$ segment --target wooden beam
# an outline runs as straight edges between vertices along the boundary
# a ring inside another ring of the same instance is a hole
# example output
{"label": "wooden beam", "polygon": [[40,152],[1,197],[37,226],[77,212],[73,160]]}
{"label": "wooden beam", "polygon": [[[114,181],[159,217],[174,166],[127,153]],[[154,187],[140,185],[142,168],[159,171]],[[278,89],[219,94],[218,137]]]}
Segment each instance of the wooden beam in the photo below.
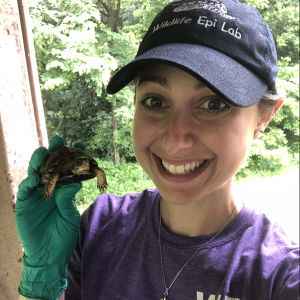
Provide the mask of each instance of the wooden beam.
{"label": "wooden beam", "polygon": [[44,146],[48,147],[48,140],[46,128],[45,119],[39,83],[37,67],[35,53],[32,35],[30,25],[29,18],[29,14],[28,7],[25,0],[17,0],[18,4],[20,21],[23,41],[25,56],[27,67],[28,78],[30,87],[31,97],[34,111],[34,115],[36,124],[37,135],[38,135],[39,146]]}

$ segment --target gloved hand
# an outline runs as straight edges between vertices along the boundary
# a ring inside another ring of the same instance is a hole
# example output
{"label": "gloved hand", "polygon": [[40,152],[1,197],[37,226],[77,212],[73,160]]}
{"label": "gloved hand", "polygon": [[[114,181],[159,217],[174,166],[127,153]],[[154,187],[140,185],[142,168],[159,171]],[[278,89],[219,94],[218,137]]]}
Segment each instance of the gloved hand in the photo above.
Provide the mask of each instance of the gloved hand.
{"label": "gloved hand", "polygon": [[42,196],[43,188],[37,189],[36,187],[40,181],[39,170],[44,160],[46,160],[51,152],[64,145],[64,141],[61,136],[56,136],[51,139],[48,151],[45,147],[41,147],[35,150],[30,161],[28,171],[28,176],[19,186],[15,211],[15,215],[18,233],[24,250],[21,282],[18,290],[21,295],[29,299],[40,299],[55,300],[59,298],[67,286],[67,266],[76,245],[80,223],[80,214],[76,208],[75,199],[75,195],[82,188],[82,183],[74,183],[54,189],[53,196],[48,200]]}

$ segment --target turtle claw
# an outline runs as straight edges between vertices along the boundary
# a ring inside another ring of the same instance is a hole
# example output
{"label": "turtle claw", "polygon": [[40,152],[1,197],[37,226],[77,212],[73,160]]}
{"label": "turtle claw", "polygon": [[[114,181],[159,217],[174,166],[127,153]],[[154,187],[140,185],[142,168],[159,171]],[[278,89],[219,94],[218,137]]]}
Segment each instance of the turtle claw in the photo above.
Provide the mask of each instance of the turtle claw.
{"label": "turtle claw", "polygon": [[44,190],[43,195],[45,199],[46,197],[46,200],[50,201],[50,197],[51,198],[53,194],[48,192],[49,191]]}
{"label": "turtle claw", "polygon": [[107,186],[106,178],[105,174],[103,170],[99,168],[98,168],[94,171],[96,172],[97,180],[97,187],[100,191],[104,190]]}
{"label": "turtle claw", "polygon": [[43,196],[48,200],[52,197],[54,188],[55,188],[56,183],[58,180],[60,176],[60,175],[61,174],[57,173],[50,179],[49,184],[46,185],[43,192]]}
{"label": "turtle claw", "polygon": [[103,185],[101,185],[97,184],[97,188],[101,191],[105,190],[107,186],[107,184]]}

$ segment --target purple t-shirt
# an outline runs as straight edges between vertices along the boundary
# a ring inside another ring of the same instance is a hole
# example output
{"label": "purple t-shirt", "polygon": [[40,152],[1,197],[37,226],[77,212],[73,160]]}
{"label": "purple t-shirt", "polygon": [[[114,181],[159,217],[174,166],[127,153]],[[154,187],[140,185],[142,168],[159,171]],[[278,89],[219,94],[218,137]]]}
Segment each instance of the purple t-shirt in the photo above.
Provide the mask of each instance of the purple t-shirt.
{"label": "purple t-shirt", "polygon": [[[79,237],[77,245],[68,267],[68,287],[66,291],[66,300],[80,299],[85,300],[99,299],[104,300],[139,300],[158,300],[163,297],[165,290],[162,272],[158,239],[159,219],[159,205],[160,195],[157,190],[148,189],[139,194],[120,196],[105,194],[98,197],[95,201],[82,215]],[[236,219],[211,242],[202,248],[183,270],[170,289],[168,299],[176,300],[299,300],[299,247],[285,235],[279,226],[270,222],[266,216],[244,206]],[[163,258],[166,282],[169,287],[178,272],[197,249],[214,236],[186,237],[170,233],[162,224],[161,234]]]}

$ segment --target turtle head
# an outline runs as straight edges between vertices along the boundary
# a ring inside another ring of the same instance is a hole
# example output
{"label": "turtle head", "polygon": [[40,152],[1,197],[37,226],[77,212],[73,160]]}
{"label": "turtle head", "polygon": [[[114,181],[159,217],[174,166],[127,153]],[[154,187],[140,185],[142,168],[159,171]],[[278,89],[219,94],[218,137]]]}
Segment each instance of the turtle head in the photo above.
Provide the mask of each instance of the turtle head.
{"label": "turtle head", "polygon": [[81,158],[75,158],[77,159],[72,162],[71,169],[72,173],[80,175],[81,174],[83,174],[89,171],[89,161],[88,159],[84,157],[79,157]]}

